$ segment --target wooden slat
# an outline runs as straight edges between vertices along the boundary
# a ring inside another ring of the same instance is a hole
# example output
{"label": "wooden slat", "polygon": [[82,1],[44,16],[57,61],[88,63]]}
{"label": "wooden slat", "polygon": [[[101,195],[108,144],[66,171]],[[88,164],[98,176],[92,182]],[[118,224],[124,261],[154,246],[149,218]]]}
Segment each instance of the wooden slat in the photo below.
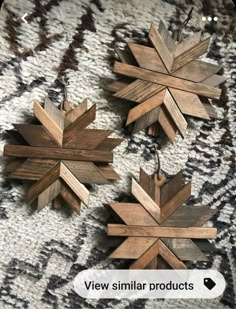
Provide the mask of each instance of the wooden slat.
{"label": "wooden slat", "polygon": [[53,201],[53,207],[56,209],[60,209],[64,206],[63,205],[65,202],[61,196],[60,195],[56,197]]}
{"label": "wooden slat", "polygon": [[46,95],[45,100],[44,109],[47,114],[51,117],[61,130],[64,130],[65,122],[65,118],[63,114],[55,105]]}
{"label": "wooden slat", "polygon": [[54,166],[59,162],[56,160],[40,159],[28,158],[23,162],[16,167],[15,168],[8,176],[8,178],[20,179],[31,180],[38,180]]}
{"label": "wooden slat", "polygon": [[177,89],[171,88],[169,88],[169,90],[174,99],[182,113],[188,115],[195,117],[196,117],[209,120],[210,118],[204,106],[197,95],[195,94],[185,92]]}
{"label": "wooden slat", "polygon": [[157,84],[174,88],[204,96],[215,99],[219,99],[221,94],[221,89],[216,88],[200,83],[196,83],[191,81],[185,80],[169,75],[144,69],[130,65],[117,62],[115,63],[113,71],[120,74],[152,82]]}
{"label": "wooden slat", "polygon": [[37,101],[34,101],[34,113],[37,118],[42,124],[49,132],[57,143],[59,144],[57,145],[62,145],[63,135],[63,131],[58,125],[47,113]]}
{"label": "wooden slat", "polygon": [[151,82],[139,79],[136,79],[136,80],[132,82],[125,87],[115,93],[114,96],[117,97],[136,102],[140,103],[150,98],[157,93],[164,89],[166,87],[153,83],[149,83]]}
{"label": "wooden slat", "polygon": [[172,179],[163,186],[162,185],[161,192],[160,203],[161,207],[169,200],[180,190],[183,185],[183,172],[182,170],[176,174]]}
{"label": "wooden slat", "polygon": [[12,173],[13,172],[23,164],[24,164],[25,160],[23,159],[16,159],[14,160],[9,162],[6,166],[4,171],[8,173]]}
{"label": "wooden slat", "polygon": [[29,146],[9,145],[5,145],[4,150],[4,156],[24,157],[37,158],[55,159],[66,160],[76,160],[87,161],[102,162],[106,162],[111,163],[113,160],[113,156],[112,152],[92,150],[91,151],[87,150],[64,149],[58,148],[35,147]]}
{"label": "wooden slat", "polygon": [[109,182],[95,165],[94,163],[90,162],[74,161],[64,160],[63,163],[73,174],[80,182],[85,183],[108,184]]}
{"label": "wooden slat", "polygon": [[153,184],[152,186],[153,182],[152,177],[145,172],[142,168],[140,168],[139,181],[139,183],[140,185],[149,196],[152,196],[153,192]]}
{"label": "wooden slat", "polygon": [[195,60],[190,62],[174,72],[171,73],[171,75],[181,78],[189,80],[195,82],[203,82],[207,78],[215,74],[220,70],[223,68],[220,66],[209,63],[199,60]]}
{"label": "wooden slat", "polygon": [[116,172],[111,165],[101,165],[96,164],[96,165],[100,172],[106,179],[111,180],[119,180],[120,178],[120,177]]}
{"label": "wooden slat", "polygon": [[179,56],[185,52],[192,48],[200,42],[201,38],[201,31],[195,33],[186,39],[176,45],[175,53],[174,54],[175,58]]}
{"label": "wooden slat", "polygon": [[66,166],[62,163],[61,162],[60,169],[60,176],[67,184],[70,188],[81,200],[85,205],[88,205],[89,201],[89,192],[85,186],[76,178]]}
{"label": "wooden slat", "polygon": [[190,227],[186,228],[172,227],[168,227],[146,226],[139,226],[116,224],[108,224],[107,229],[107,233],[109,236],[136,237],[154,237],[158,238],[162,237],[167,238],[188,238],[215,239],[217,231],[216,228],[206,227]]}
{"label": "wooden slat", "polygon": [[135,203],[111,203],[110,206],[121,219],[128,225],[142,225],[147,226],[152,225],[154,226],[158,223],[154,219],[144,208],[141,204]]}
{"label": "wooden slat", "polygon": [[104,86],[103,88],[106,90],[114,92],[116,92],[120,91],[129,85],[129,83],[121,80],[116,80],[118,81],[114,81],[109,84]]}
{"label": "wooden slat", "polygon": [[148,135],[155,137],[159,135],[158,134],[160,129],[160,127],[158,123],[156,123],[152,124],[150,127],[149,125],[148,131]]}
{"label": "wooden slat", "polygon": [[160,221],[160,208],[143,189],[132,177],[132,184],[131,191],[132,193],[135,197],[143,206],[154,219],[158,222]]}
{"label": "wooden slat", "polygon": [[227,80],[227,77],[226,76],[214,74],[214,75],[211,76],[202,81],[202,83],[207,85],[209,86],[216,87],[223,83]]}
{"label": "wooden slat", "polygon": [[130,64],[136,65],[137,64],[135,60],[135,59],[132,54],[128,49],[126,50],[115,47],[115,51],[119,58],[121,62],[125,63]]}
{"label": "wooden slat", "polygon": [[18,132],[22,135],[29,145],[33,146],[58,147],[58,144],[44,127],[40,125],[22,124],[14,124],[14,126]]}
{"label": "wooden slat", "polygon": [[80,117],[87,111],[88,107],[88,99],[86,98],[77,106],[69,112],[66,115],[65,122],[66,120],[66,127]]}
{"label": "wooden slat", "polygon": [[80,131],[86,128],[89,124],[95,120],[96,116],[96,104],[93,105],[93,106],[84,113],[72,123],[66,127],[65,131],[64,129],[63,144],[65,145],[71,142],[77,135]]}
{"label": "wooden slat", "polygon": [[118,138],[106,138],[103,142],[96,147],[96,150],[108,151],[112,151],[115,148],[122,142],[124,141],[124,139]]}
{"label": "wooden slat", "polygon": [[158,119],[158,121],[163,130],[168,137],[173,144],[175,139],[177,129],[173,121],[168,112],[165,108],[161,107]]}
{"label": "wooden slat", "polygon": [[180,189],[175,195],[162,206],[161,217],[161,223],[162,223],[182,205],[187,201],[191,194],[191,182],[189,182]]}
{"label": "wooden slat", "polygon": [[157,107],[152,110],[153,111],[148,112],[143,116],[138,119],[135,123],[132,133],[133,134],[134,134],[148,127],[154,123],[159,119],[160,109],[160,107]]}
{"label": "wooden slat", "polygon": [[40,210],[53,200],[59,195],[61,187],[61,184],[59,180],[57,180],[48,187],[40,194],[39,194],[37,202],[37,209]]}
{"label": "wooden slat", "polygon": [[160,255],[164,258],[173,269],[185,269],[187,268],[186,265],[175,256],[172,251],[170,251],[166,245],[161,241],[159,241],[159,251]]}
{"label": "wooden slat", "polygon": [[186,133],[187,127],[187,123],[185,119],[179,109],[169,91],[170,90],[166,90],[164,100],[164,104],[165,106],[172,118],[181,136],[184,138]]}
{"label": "wooden slat", "polygon": [[29,204],[31,203],[44,191],[58,179],[60,175],[60,163],[58,163],[51,169],[50,169],[48,173],[44,174],[37,182],[32,185],[28,191],[26,196],[26,200]]}
{"label": "wooden slat", "polygon": [[172,227],[170,226],[182,227],[201,226],[205,223],[215,214],[216,210],[210,208],[205,206],[182,206],[173,213],[166,221],[161,224],[163,226],[167,226]]}
{"label": "wooden slat", "polygon": [[157,239],[154,244],[146,251],[145,251],[143,255],[141,256],[131,264],[129,268],[132,269],[142,269],[146,267],[149,263],[153,261],[153,260],[159,253],[159,243]]}
{"label": "wooden slat", "polygon": [[146,46],[133,43],[127,43],[140,67],[143,68],[151,70],[168,74],[168,72],[162,62],[158,54],[155,50],[154,48],[148,47]]}
{"label": "wooden slat", "polygon": [[155,108],[161,105],[163,102],[166,90],[163,90],[161,91],[142,103],[141,103],[130,110],[128,116],[127,120],[126,125],[129,125],[130,124]]}
{"label": "wooden slat", "polygon": [[112,253],[109,257],[112,258],[134,259],[138,258],[156,242],[156,239],[151,237],[128,237],[128,238],[124,240],[120,246],[115,250]]}
{"label": "wooden slat", "polygon": [[207,98],[204,98],[204,102],[202,99],[201,101],[208,114],[210,118],[217,118],[217,114],[213,107]]}
{"label": "wooden slat", "polygon": [[62,183],[61,185],[61,189],[60,194],[61,196],[74,211],[78,214],[80,214],[80,205],[81,203],[79,199],[75,193],[66,185]]}
{"label": "wooden slat", "polygon": [[65,145],[64,146],[65,148],[78,149],[88,150],[92,150],[98,147],[98,145],[102,143],[109,135],[113,133],[113,131],[111,130],[88,129],[83,129],[85,130],[80,131],[74,138]]}
{"label": "wooden slat", "polygon": [[182,53],[174,59],[173,64],[171,68],[171,72],[173,72],[178,69],[182,67],[188,63],[198,58],[202,55],[207,52],[208,47],[210,39],[210,37],[209,37],[195,45],[191,48]]}
{"label": "wooden slat", "polygon": [[183,261],[206,261],[208,260],[204,253],[201,251],[191,239],[181,239],[161,238],[162,242],[175,254],[177,258]]}
{"label": "wooden slat", "polygon": [[149,33],[149,38],[158,53],[166,68],[170,73],[174,58],[173,57],[174,46],[172,50],[167,45],[170,41],[167,36],[167,30],[165,30],[164,24],[160,22],[159,27],[159,31],[157,31],[154,24],[151,24],[150,30]]}

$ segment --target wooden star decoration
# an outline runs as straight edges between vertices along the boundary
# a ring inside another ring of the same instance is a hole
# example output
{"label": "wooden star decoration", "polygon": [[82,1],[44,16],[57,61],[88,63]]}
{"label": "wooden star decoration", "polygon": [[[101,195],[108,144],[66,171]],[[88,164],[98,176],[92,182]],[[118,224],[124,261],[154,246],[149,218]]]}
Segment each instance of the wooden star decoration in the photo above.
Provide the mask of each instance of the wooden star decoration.
{"label": "wooden star decoration", "polygon": [[114,96],[120,98],[135,102],[137,105],[129,111],[126,124],[127,126],[134,123],[133,134],[147,127],[150,135],[157,136],[160,128],[163,130],[173,144],[177,131],[183,138],[186,134],[187,124],[185,117],[187,115],[207,120],[215,116],[215,112],[207,98],[215,99],[219,99],[221,95],[221,89],[216,87],[225,81],[225,77],[217,74],[223,67],[209,63],[197,59],[206,52],[211,38],[209,37],[201,41],[201,32],[198,32],[181,42],[175,42],[170,35],[163,22],[161,20],[158,31],[153,23],[149,32],[149,38],[151,46],[146,46],[130,42],[125,51],[116,47],[116,52],[121,62],[115,62],[113,71],[118,74],[131,78],[132,82],[122,79],[114,82],[104,87],[108,90],[114,92]]}
{"label": "wooden star decoration", "polygon": [[107,184],[111,181],[119,179],[118,175],[109,163],[113,163],[113,155],[112,150],[123,141],[117,138],[107,138],[113,132],[109,130],[90,129],[86,127],[94,121],[96,117],[96,104],[88,109],[88,103],[86,99],[74,109],[69,102],[65,102],[64,107],[59,110],[46,96],[45,100],[44,109],[36,100],[34,103],[34,115],[41,124],[15,124],[14,126],[17,131],[13,131],[15,136],[17,132],[24,139],[23,144],[8,144],[4,146],[4,155],[10,157],[15,157],[15,159],[7,165],[6,169],[9,178],[28,180],[36,182],[29,189],[26,196],[26,200],[29,204],[37,200],[37,209],[40,210],[50,202],[53,201],[56,208],[60,208],[63,202],[67,203],[79,214],[81,201],[87,206],[89,202],[89,192],[84,184]]}
{"label": "wooden star decoration", "polygon": [[183,261],[205,261],[208,259],[192,239],[211,239],[215,238],[217,232],[215,228],[202,226],[217,212],[205,206],[189,206],[183,205],[189,198],[191,194],[191,182],[184,184],[182,170],[169,181],[165,181],[165,176],[158,177],[156,173],[150,176],[140,169],[140,179],[139,183],[134,179],[132,179],[132,193],[139,203],[113,203],[109,205],[109,209],[125,223],[123,224],[108,224],[106,233],[110,236],[121,236],[126,238],[117,249],[114,250],[110,257],[116,259],[130,259],[134,260],[129,267],[132,269],[155,268],[166,268],[183,269],[187,267]]}

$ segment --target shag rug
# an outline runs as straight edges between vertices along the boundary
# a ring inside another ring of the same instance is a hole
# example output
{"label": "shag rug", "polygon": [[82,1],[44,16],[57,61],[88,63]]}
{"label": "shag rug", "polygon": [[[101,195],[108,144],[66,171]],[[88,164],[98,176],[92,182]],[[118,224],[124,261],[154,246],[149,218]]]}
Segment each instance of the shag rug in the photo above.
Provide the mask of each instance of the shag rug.
{"label": "shag rug", "polygon": [[[236,15],[230,0],[167,0],[41,0],[6,0],[0,15],[0,125],[1,145],[8,142],[7,131],[13,128],[12,123],[23,123],[32,119],[32,103],[35,98],[42,103],[47,93],[57,106],[64,98],[62,77],[68,82],[68,97],[75,105],[87,96],[91,103],[97,103],[97,114],[96,127],[103,129],[114,129],[114,136],[124,137],[125,141],[114,152],[114,166],[122,179],[113,185],[95,186],[91,189],[90,208],[82,208],[81,217],[75,214],[71,215],[48,206],[38,213],[33,212],[24,201],[25,188],[23,183],[6,179],[3,170],[6,162],[5,158],[1,158],[0,201],[0,308],[46,308],[115,308],[119,309],[144,308],[150,309],[157,308],[172,309],[181,308],[236,308],[236,269],[235,156],[236,49]],[[138,177],[140,165],[149,173],[155,172],[154,147],[155,142],[161,146],[160,155],[162,171],[171,176],[183,168],[186,180],[192,180],[192,197],[187,203],[193,205],[206,205],[219,210],[211,222],[218,230],[218,237],[213,243],[215,250],[209,254],[209,262],[195,264],[191,267],[217,269],[225,276],[227,287],[223,295],[216,299],[180,300],[128,300],[84,299],[77,295],[73,289],[73,280],[79,271],[89,268],[121,268],[123,261],[112,261],[107,258],[111,250],[109,240],[106,234],[106,225],[110,217],[103,205],[121,199],[130,192],[131,177]],[[158,24],[161,18],[171,31],[176,29],[184,20],[192,5],[194,7],[193,16],[184,33],[189,34],[201,29],[205,32],[213,35],[208,53],[204,60],[222,65],[228,80],[223,86],[223,95],[221,101],[212,101],[217,113],[217,119],[205,122],[189,118],[188,134],[183,141],[178,135],[175,145],[147,137],[143,131],[131,138],[123,128],[129,105],[114,98],[102,88],[113,77],[112,66],[114,59],[114,46],[124,44],[125,41],[144,37],[152,21]],[[202,16],[218,16],[218,22],[202,22]],[[20,19],[26,12],[27,24]]]}

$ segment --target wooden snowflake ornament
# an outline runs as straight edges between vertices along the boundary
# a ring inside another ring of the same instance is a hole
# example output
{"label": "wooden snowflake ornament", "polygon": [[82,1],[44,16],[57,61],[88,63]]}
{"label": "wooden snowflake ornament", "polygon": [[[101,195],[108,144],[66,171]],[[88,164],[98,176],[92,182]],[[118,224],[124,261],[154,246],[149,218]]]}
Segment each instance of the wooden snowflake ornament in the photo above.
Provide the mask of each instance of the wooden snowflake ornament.
{"label": "wooden snowflake ornament", "polygon": [[80,200],[87,206],[89,201],[89,192],[83,184],[107,184],[111,180],[120,179],[109,163],[113,163],[113,155],[112,150],[123,140],[115,138],[107,138],[113,132],[109,130],[87,129],[86,127],[96,119],[96,104],[88,109],[87,98],[73,110],[69,103],[64,104],[64,109],[59,110],[47,97],[43,108],[36,100],[34,103],[34,115],[41,124],[15,124],[14,126],[17,131],[25,140],[25,144],[5,145],[4,150],[5,156],[18,158],[8,164],[6,168],[9,178],[21,179],[35,181],[28,191],[26,198],[27,202],[31,203],[37,200],[37,207],[39,211],[50,202],[54,200],[54,207],[60,208],[63,201],[70,205],[78,214],[80,211]]}
{"label": "wooden snowflake ornament", "polygon": [[159,180],[157,174],[150,176],[140,169],[140,183],[132,178],[132,193],[137,200],[137,203],[113,203],[108,206],[124,223],[122,224],[108,224],[106,233],[110,236],[121,236],[126,238],[116,250],[109,257],[119,259],[131,259],[135,261],[130,265],[130,269],[156,268],[166,268],[183,269],[187,267],[183,261],[202,261],[208,260],[192,239],[210,239],[215,238],[217,232],[215,228],[207,227],[202,226],[214,215],[216,211],[202,206],[183,206],[191,194],[191,181],[184,185],[182,170],[167,183],[162,175]]}
{"label": "wooden snowflake ornament", "polygon": [[196,33],[182,42],[175,42],[170,35],[162,21],[161,20],[158,31],[152,23],[149,33],[150,46],[146,46],[130,42],[126,50],[116,49],[120,62],[115,62],[113,71],[116,73],[134,79],[130,83],[122,79],[111,83],[105,88],[114,92],[114,96],[120,98],[132,101],[138,104],[129,111],[126,126],[134,123],[133,134],[145,128],[149,127],[148,133],[152,135],[156,136],[159,129],[161,127],[172,143],[174,141],[177,130],[184,139],[187,127],[186,115],[208,120],[215,115],[214,111],[208,100],[203,103],[201,97],[219,99],[221,94],[221,89],[217,88],[218,85],[225,81],[224,77],[216,74],[223,68],[219,66],[196,59],[207,52],[210,37],[201,41],[201,32]]}

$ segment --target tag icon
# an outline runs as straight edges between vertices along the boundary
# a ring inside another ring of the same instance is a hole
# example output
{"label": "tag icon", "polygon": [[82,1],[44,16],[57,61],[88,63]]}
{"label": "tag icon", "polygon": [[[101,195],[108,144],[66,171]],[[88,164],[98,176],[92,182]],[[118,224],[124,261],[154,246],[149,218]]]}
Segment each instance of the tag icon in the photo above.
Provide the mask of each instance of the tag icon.
{"label": "tag icon", "polygon": [[204,278],[203,281],[204,285],[210,290],[211,290],[215,287],[216,283],[210,278]]}

